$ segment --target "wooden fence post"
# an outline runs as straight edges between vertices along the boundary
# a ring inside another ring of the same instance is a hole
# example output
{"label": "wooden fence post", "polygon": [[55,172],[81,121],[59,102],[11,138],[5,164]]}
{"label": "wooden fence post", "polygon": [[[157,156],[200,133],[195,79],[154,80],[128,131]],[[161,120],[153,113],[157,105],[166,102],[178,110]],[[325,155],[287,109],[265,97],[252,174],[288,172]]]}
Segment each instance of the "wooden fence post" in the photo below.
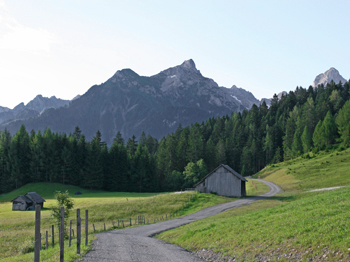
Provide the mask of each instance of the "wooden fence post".
{"label": "wooden fence post", "polygon": [[88,210],[86,210],[85,215],[85,246],[89,245],[88,244]]}
{"label": "wooden fence post", "polygon": [[71,241],[72,227],[72,220],[70,220],[69,236],[69,247],[71,247]]}
{"label": "wooden fence post", "polygon": [[93,223],[93,229],[95,234],[95,225]]}
{"label": "wooden fence post", "polygon": [[52,225],[52,247],[54,247],[54,225]]}
{"label": "wooden fence post", "polygon": [[64,208],[62,205],[61,210],[61,217],[60,234],[60,261],[63,262],[64,260],[64,233],[65,229],[64,224]]}
{"label": "wooden fence post", "polygon": [[40,235],[40,217],[41,207],[40,205],[36,205],[35,208],[36,213],[35,216],[35,236],[34,253],[34,262],[40,262],[40,246],[41,242]]}
{"label": "wooden fence post", "polygon": [[104,222],[104,231],[106,231],[106,227]]}
{"label": "wooden fence post", "polygon": [[46,244],[46,251],[48,248],[48,231],[46,231],[46,242],[45,240]]}
{"label": "wooden fence post", "polygon": [[[132,222],[130,217],[130,226],[132,226]],[[123,223],[123,227],[124,227],[124,223]],[[123,222],[125,222],[123,221]]]}
{"label": "wooden fence post", "polygon": [[81,234],[81,222],[80,213],[80,209],[77,209],[77,254],[80,255],[80,250]]}

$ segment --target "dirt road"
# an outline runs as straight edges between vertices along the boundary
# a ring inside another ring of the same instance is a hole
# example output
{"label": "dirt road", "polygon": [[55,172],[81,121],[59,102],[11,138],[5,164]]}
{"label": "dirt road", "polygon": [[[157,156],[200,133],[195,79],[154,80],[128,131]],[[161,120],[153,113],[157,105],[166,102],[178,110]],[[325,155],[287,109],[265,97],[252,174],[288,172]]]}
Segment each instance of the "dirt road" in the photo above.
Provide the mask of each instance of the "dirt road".
{"label": "dirt road", "polygon": [[255,201],[270,197],[282,191],[278,186],[273,183],[261,180],[257,180],[264,183],[270,187],[270,191],[262,195],[255,197],[250,197],[237,200],[233,202],[226,203],[207,208],[193,214],[182,217],[153,224],[119,230],[110,231],[97,234],[97,239],[93,241],[93,250],[89,252],[84,256],[82,261],[110,261],[133,262],[185,262],[204,261],[186,250],[178,246],[170,244],[160,240],[151,237],[160,233],[195,221],[201,219],[218,214],[227,210],[247,205]]}

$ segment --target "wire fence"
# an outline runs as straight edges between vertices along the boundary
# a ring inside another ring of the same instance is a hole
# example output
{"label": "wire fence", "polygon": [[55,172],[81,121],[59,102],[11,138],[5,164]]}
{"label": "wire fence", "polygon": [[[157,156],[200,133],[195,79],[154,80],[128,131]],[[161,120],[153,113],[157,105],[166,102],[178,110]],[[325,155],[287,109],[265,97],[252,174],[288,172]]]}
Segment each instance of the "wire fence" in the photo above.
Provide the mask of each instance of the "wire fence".
{"label": "wire fence", "polygon": [[[58,225],[47,225],[48,223],[53,221],[53,219],[48,217],[40,218],[41,210],[40,205],[36,206],[36,216],[35,220],[27,223],[0,230],[0,232],[27,226],[35,226],[34,241],[25,242],[25,246],[17,247],[5,256],[0,258],[0,261],[20,254],[30,253],[34,251],[34,261],[64,261],[65,252],[75,252],[76,248],[76,254],[80,256],[82,244],[85,248],[89,248],[89,235],[106,231],[125,228],[135,226],[155,223],[175,218],[183,215],[186,207],[188,207],[195,197],[195,194],[191,194],[187,202],[174,212],[170,212],[157,217],[147,218],[143,215],[139,215],[135,218],[129,217],[108,219],[102,222],[100,221],[89,224],[88,210],[85,211],[85,216],[80,217],[80,209],[76,209],[77,217],[75,220],[71,220],[65,226],[64,221],[64,208],[61,206],[61,223]],[[95,221],[100,219],[95,215],[92,220]],[[43,221],[47,222],[41,227]],[[57,251],[51,251],[57,247]],[[81,240],[85,240],[83,244]],[[71,245],[73,241],[75,245]]]}

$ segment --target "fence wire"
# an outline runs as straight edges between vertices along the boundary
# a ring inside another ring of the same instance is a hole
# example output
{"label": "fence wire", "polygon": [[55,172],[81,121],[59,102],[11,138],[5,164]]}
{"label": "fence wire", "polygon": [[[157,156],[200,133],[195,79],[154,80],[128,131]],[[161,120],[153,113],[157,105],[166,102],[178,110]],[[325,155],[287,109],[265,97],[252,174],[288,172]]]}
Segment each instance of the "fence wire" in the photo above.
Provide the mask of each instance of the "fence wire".
{"label": "fence wire", "polygon": [[[107,231],[111,229],[119,229],[135,225],[150,224],[152,223],[152,219],[147,219],[142,215],[134,219],[130,218],[115,218],[111,220],[109,219],[102,221],[98,221],[94,223],[90,222],[92,220],[89,216],[89,225],[88,226],[90,229],[88,234],[95,233],[95,231],[100,232]],[[179,209],[174,212],[167,213],[164,215],[157,217],[153,217],[153,223],[170,219],[174,218],[180,215],[188,205],[186,205],[193,200],[195,196],[193,195],[188,199],[188,203],[183,204]],[[57,233],[53,235],[51,234],[47,236],[48,244],[48,248],[46,249],[46,238],[45,230],[41,229],[43,233],[37,241],[41,241],[41,249],[43,250],[47,250],[53,247],[51,242],[50,244],[49,238],[58,237],[58,239],[53,246],[59,245],[59,239],[60,235],[58,226]],[[35,246],[36,241],[34,241],[24,247],[15,250],[10,254],[5,257],[0,258],[2,260],[13,256],[17,253],[22,252],[26,249]],[[83,216],[79,219],[81,219],[81,241],[80,245],[84,247],[84,239],[86,238],[85,225],[85,217]],[[20,227],[31,225],[35,226],[36,219],[33,221],[23,224],[14,226],[9,228],[1,229],[0,232],[9,230]],[[77,222],[72,220],[72,230],[71,228],[73,234],[70,239],[71,241],[77,239],[77,233],[73,228],[76,228]],[[69,240],[64,240],[64,247],[65,251],[74,248],[74,245],[69,246]],[[46,257],[41,261],[47,261],[60,254],[60,251],[58,251],[48,256],[50,257]],[[70,234],[70,230],[66,228],[70,226],[69,222],[65,225],[65,229],[64,233],[65,237]],[[49,220],[53,221],[53,217],[41,217],[40,222],[44,220]],[[93,219],[96,220],[102,219],[105,217],[99,216],[94,216]],[[95,229],[95,223],[100,227],[100,229]],[[111,226],[105,225],[110,222]],[[46,231],[51,232],[51,226],[50,229]],[[43,239],[44,241],[44,245],[42,245]]]}

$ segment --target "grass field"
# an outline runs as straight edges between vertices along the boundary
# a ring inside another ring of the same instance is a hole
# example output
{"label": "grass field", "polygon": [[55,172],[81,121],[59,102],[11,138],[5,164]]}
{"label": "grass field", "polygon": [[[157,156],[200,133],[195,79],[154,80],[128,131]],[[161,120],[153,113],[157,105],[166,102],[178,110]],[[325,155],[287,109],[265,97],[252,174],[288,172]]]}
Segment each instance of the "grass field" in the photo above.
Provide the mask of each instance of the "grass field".
{"label": "grass field", "polygon": [[[37,192],[46,200],[42,214],[41,231],[43,236],[47,230],[51,236],[51,226],[56,223],[50,216],[50,208],[55,204],[54,195],[56,190],[63,191],[67,190],[72,193],[79,191],[83,193],[82,195],[71,195],[75,203],[75,208],[81,208],[82,218],[86,209],[89,210],[90,235],[89,240],[93,239],[93,235],[92,224],[94,224],[97,232],[103,231],[105,224],[107,230],[114,229],[112,222],[123,218],[125,222],[125,226],[128,226],[131,217],[133,225],[136,217],[140,215],[144,216],[146,220],[152,223],[169,217],[169,215],[181,210],[177,215],[186,215],[214,205],[235,200],[235,198],[231,198],[223,197],[212,194],[202,194],[193,192],[171,193],[156,194],[154,193],[128,193],[97,191],[88,190],[77,187],[51,183],[39,183],[35,184],[29,184],[8,194],[0,195],[0,257],[1,261],[33,261],[34,223],[34,211],[12,211],[12,204],[10,201],[20,194],[24,194],[28,192]],[[43,249],[40,256],[47,261],[57,261],[59,253],[58,244],[53,248]],[[251,195],[256,195],[267,190],[262,183],[254,182],[255,186],[249,181],[247,188],[247,193]],[[65,261],[73,261],[77,258],[76,254],[76,246],[74,240],[71,248],[66,247],[65,257]],[[75,226],[76,214],[74,210],[69,219],[73,220]],[[83,248],[82,253],[86,252],[89,248]],[[58,240],[58,236],[56,236],[56,244]],[[44,247],[44,240],[41,245]],[[81,223],[84,224],[84,218]]]}
{"label": "grass field", "polygon": [[[316,155],[309,155],[275,165],[269,166],[254,176],[262,178],[280,185],[285,191],[277,196],[266,200],[255,202],[251,205],[231,210],[215,216],[195,222],[173,230],[162,233],[156,237],[171,243],[177,244],[193,252],[204,249],[210,249],[221,254],[236,258],[236,261],[253,261],[257,260],[284,261],[350,261],[350,212],[350,187],[345,187],[350,185],[350,149],[342,151],[334,150],[330,152],[321,152]],[[306,192],[312,189],[333,187],[336,186],[346,186],[340,189],[330,191]]]}

